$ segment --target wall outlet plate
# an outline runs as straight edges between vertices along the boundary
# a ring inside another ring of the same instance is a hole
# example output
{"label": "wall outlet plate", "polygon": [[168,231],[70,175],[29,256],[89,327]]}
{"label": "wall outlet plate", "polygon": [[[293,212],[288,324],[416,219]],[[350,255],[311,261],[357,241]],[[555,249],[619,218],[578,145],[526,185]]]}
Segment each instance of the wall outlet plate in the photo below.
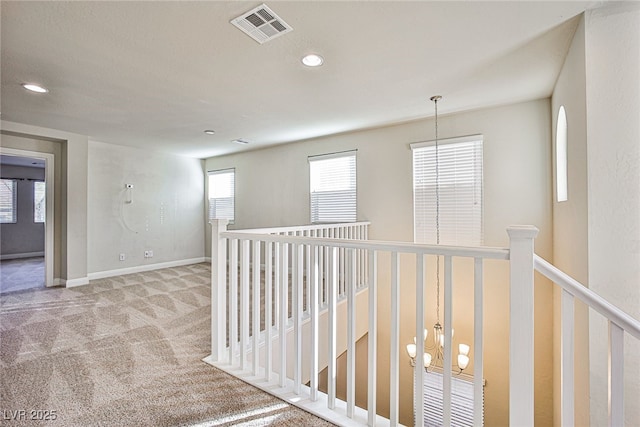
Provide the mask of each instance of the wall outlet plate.
{"label": "wall outlet plate", "polygon": [[120,253],[119,256],[119,260],[121,261],[125,261],[125,255],[124,253]]}

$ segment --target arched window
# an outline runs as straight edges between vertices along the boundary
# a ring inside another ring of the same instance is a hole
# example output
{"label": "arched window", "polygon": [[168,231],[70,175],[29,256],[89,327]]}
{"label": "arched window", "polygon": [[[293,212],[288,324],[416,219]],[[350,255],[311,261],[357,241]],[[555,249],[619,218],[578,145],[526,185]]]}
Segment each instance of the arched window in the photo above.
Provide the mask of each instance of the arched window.
{"label": "arched window", "polygon": [[558,202],[568,201],[568,191],[567,146],[567,123],[565,110],[564,106],[560,106],[557,119],[556,134],[556,197]]}

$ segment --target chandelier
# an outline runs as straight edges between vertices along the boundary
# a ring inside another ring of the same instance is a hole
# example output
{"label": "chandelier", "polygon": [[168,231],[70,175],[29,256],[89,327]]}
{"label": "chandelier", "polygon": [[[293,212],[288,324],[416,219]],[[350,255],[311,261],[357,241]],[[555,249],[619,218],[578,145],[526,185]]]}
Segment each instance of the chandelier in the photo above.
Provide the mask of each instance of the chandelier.
{"label": "chandelier", "polygon": [[[424,367],[427,372],[431,366],[444,368],[444,331],[440,321],[440,256],[438,255],[436,259],[436,322],[433,328],[433,338],[430,344],[427,340],[428,334],[428,330],[424,328],[422,340],[424,351],[424,358],[423,363]],[[434,102],[435,108],[435,169],[436,211],[436,244],[440,244],[440,222],[439,161],[438,120],[438,101],[443,98],[437,94],[429,99]],[[458,353],[456,366],[460,374],[468,366],[469,358],[470,346],[461,342],[458,346]],[[410,363],[413,368],[416,364],[417,346],[416,336],[413,343],[407,344],[406,350],[410,358]],[[452,328],[451,332],[453,342],[454,329]]]}

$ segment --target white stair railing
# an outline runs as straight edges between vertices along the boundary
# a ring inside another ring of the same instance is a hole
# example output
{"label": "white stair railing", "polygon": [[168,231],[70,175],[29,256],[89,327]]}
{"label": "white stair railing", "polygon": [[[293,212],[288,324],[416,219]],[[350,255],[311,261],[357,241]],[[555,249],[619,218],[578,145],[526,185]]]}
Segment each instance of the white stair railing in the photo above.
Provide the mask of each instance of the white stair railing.
{"label": "white stair railing", "polygon": [[[476,269],[475,294],[480,297],[475,303],[478,321],[475,325],[476,347],[482,349],[482,286],[482,266],[485,259],[508,259],[509,250],[492,248],[468,248],[366,240],[367,231],[349,231],[348,225],[336,225],[324,230],[273,229],[226,231],[223,222],[214,223],[212,255],[212,318],[225,319],[226,315],[219,300],[224,300],[228,282],[231,311],[229,345],[225,328],[218,326],[212,337],[212,355],[208,361],[280,397],[294,396],[288,401],[339,424],[399,425],[400,341],[400,286],[401,256],[415,257],[417,268],[416,295],[425,295],[425,257],[438,255],[444,258],[445,364],[452,365],[452,258],[457,257],[472,258]],[[249,264],[257,264],[256,248],[258,244],[275,255],[271,264],[269,254],[264,259],[266,293],[273,263],[275,304],[265,295],[265,326],[270,324],[269,308],[273,304],[276,315],[273,329],[266,327],[264,332],[262,362],[256,364],[255,360],[261,356],[257,346],[258,334],[253,333],[253,346],[249,347],[249,311],[253,314],[253,325],[260,319],[260,306],[257,302],[258,280],[253,274],[253,307],[249,307]],[[379,368],[376,354],[378,323],[389,324],[391,348],[391,362],[387,368],[390,378],[390,420],[385,420],[376,415],[376,387]],[[368,411],[355,407],[355,343],[360,334],[358,325],[360,316],[364,318],[364,330],[369,332],[368,371]],[[379,254],[390,255],[391,271],[391,319],[377,319]],[[341,311],[340,298],[346,303],[344,336],[347,356],[347,394],[344,402],[336,398],[336,360],[339,354],[338,318]],[[228,276],[224,266],[228,240],[231,253],[228,272],[237,272],[236,259],[240,259],[240,299],[246,302],[241,305],[239,332],[235,327],[235,273]],[[444,370],[444,425],[451,425],[451,371]],[[305,289],[310,301],[305,312],[310,324],[309,346],[301,347],[302,295]],[[475,351],[474,356],[476,389],[482,389],[482,351]],[[317,377],[321,366],[328,367],[328,389],[326,394],[319,392]],[[303,359],[309,359],[310,387],[305,386],[300,372]],[[423,384],[424,369],[418,364],[414,371],[418,383]],[[420,392],[415,398],[418,420],[423,418]],[[417,319],[424,319],[424,308],[419,297],[416,304]],[[477,399],[476,420],[482,420],[482,399]],[[423,337],[424,322],[416,321],[416,336]],[[328,331],[325,346],[320,342],[318,330]],[[269,347],[276,334],[278,338],[276,350]],[[235,351],[236,333],[239,333],[239,354]],[[292,328],[294,337],[287,339],[287,329]],[[249,259],[249,247],[254,247],[253,258]],[[422,360],[422,346],[418,345],[420,353],[415,358]],[[251,369],[246,361],[250,355],[253,362]],[[241,255],[235,257],[236,245]],[[293,304],[290,317],[288,304]],[[294,373],[286,371],[290,364]]]}
{"label": "white stair railing", "polygon": [[[510,424],[522,426],[534,426],[533,274],[535,269],[563,288],[562,317],[562,425],[573,425],[573,349],[573,299],[577,298],[607,317],[610,327],[610,425],[623,425],[623,359],[622,344],[624,331],[640,339],[639,323],[534,254],[534,242],[538,229],[530,226],[510,227],[507,231],[510,238],[510,248],[458,247],[367,240],[367,223],[339,225],[232,231],[226,231],[226,221],[213,221],[212,263],[212,350],[206,361],[302,408],[341,425],[399,425],[400,305],[401,259],[412,256],[416,266],[415,337],[423,337],[424,319],[425,260],[427,256],[441,256],[444,262],[444,366],[452,366],[453,285],[452,280],[453,258],[472,258],[474,267],[474,426],[483,424],[483,266],[486,259],[509,260],[510,267]],[[376,355],[379,324],[389,328],[390,346],[389,381],[389,420],[376,415],[377,373],[381,370]],[[367,398],[368,412],[355,406],[355,342],[365,331],[369,334]],[[377,311],[380,254],[388,255],[391,274],[390,319],[379,319]],[[336,398],[336,358],[345,347],[347,353],[346,402]],[[452,426],[452,372],[443,369],[443,426]],[[424,419],[422,391],[416,388],[414,395],[415,419]],[[325,365],[328,369],[328,389],[326,394],[318,391],[318,373]],[[425,372],[418,362],[414,370],[414,384],[423,385]],[[423,360],[423,347],[418,341],[416,360]],[[346,328],[337,329],[339,315],[345,317]],[[263,303],[260,288],[265,292]]]}
{"label": "white stair railing", "polygon": [[557,268],[539,256],[535,256],[534,261],[535,270],[541,273],[562,288],[561,315],[561,424],[565,426],[574,425],[574,348],[575,341],[574,328],[574,309],[575,299],[579,300],[602,315],[607,319],[609,331],[608,356],[608,378],[609,426],[624,426],[624,332],[640,340],[640,322],[611,304],[603,298]]}

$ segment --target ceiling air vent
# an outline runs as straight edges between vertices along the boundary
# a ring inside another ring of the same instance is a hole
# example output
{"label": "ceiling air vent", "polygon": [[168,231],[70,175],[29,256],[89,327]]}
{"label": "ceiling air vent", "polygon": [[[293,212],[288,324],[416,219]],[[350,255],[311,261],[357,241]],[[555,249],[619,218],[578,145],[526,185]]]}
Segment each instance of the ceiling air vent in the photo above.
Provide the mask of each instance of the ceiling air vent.
{"label": "ceiling air vent", "polygon": [[242,31],[261,44],[271,40],[277,37],[293,30],[293,28],[286,23],[279,17],[268,7],[264,3],[262,5],[232,20],[231,23],[237,27]]}

